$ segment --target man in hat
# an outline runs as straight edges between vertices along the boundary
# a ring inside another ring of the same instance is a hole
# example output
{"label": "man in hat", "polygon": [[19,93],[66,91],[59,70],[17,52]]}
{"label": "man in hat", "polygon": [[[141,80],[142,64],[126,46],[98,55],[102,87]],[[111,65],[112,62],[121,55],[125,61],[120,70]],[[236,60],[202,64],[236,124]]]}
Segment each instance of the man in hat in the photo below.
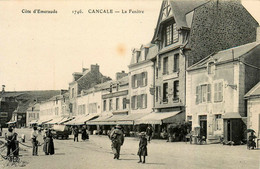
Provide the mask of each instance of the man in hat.
{"label": "man in hat", "polygon": [[110,136],[110,140],[111,138],[112,143],[111,147],[114,154],[114,159],[119,159],[120,153],[120,149],[124,142],[124,137],[121,126],[117,125],[116,125],[115,129],[111,131]]}

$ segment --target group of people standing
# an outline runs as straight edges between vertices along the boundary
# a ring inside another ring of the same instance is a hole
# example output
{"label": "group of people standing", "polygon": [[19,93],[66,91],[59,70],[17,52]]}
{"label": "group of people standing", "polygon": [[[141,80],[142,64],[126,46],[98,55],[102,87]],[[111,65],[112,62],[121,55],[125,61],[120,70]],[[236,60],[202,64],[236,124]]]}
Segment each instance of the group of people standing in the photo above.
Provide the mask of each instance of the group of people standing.
{"label": "group of people standing", "polygon": [[[89,139],[89,134],[88,136],[87,130],[85,126],[83,126],[81,130],[81,136],[83,137],[81,137],[84,142],[86,140]],[[72,132],[74,136],[74,142],[77,141],[78,143],[78,140],[79,130],[77,126],[73,126],[75,127],[72,127]]]}
{"label": "group of people standing", "polygon": [[[53,155],[54,153],[54,149],[53,134],[52,134],[50,129],[46,129],[44,132],[43,137],[44,142],[43,147],[43,151],[45,154],[46,155]],[[37,156],[38,154],[38,148],[39,144],[38,137],[39,133],[38,132],[37,127],[33,127],[33,130],[31,134],[31,138],[33,150],[32,153],[33,156]]]}
{"label": "group of people standing", "polygon": [[[120,155],[120,151],[121,147],[124,143],[124,133],[122,128],[120,125],[116,125],[111,131],[108,135],[112,143],[111,146],[114,156],[114,159],[119,159]],[[148,126],[146,132],[141,132],[139,136],[140,136],[139,146],[137,154],[139,156],[139,160],[138,163],[145,163],[145,157],[148,155],[147,150],[147,145],[148,141],[150,142],[152,135],[153,131],[151,126]],[[146,138],[147,136],[148,138],[148,139]],[[143,161],[142,159],[143,156]]]}

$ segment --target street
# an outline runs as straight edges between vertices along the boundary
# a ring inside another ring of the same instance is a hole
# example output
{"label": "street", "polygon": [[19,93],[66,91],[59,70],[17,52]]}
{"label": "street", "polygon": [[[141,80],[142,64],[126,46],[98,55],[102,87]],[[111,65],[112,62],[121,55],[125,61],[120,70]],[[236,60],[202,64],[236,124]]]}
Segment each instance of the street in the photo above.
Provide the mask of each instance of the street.
{"label": "street", "polygon": [[[95,168],[102,168],[111,169],[117,168],[134,169],[139,168],[160,169],[171,168],[180,169],[186,168],[193,169],[229,169],[233,168],[240,169],[259,169],[259,150],[247,150],[246,146],[224,146],[219,144],[203,145],[190,145],[189,143],[179,142],[174,142],[170,143],[163,140],[153,140],[148,145],[148,156],[145,164],[139,163],[137,153],[139,141],[137,138],[125,138],[125,142],[121,149],[121,153],[120,160],[114,160],[111,148],[111,143],[107,136],[90,135],[90,139],[87,141],[81,141],[81,135],[79,135],[79,142],[73,142],[72,134],[68,140],[54,140],[55,151],[55,155],[44,155],[41,145],[39,148],[39,156],[32,156],[32,152],[31,148],[20,145],[21,151],[20,149],[21,161],[25,166],[7,166],[5,160],[1,159],[0,162],[1,168],[14,168],[43,169],[47,168],[52,169],[58,169],[62,168],[67,169],[86,168],[90,169]],[[23,133],[26,135],[26,141],[24,144],[31,146],[31,142],[29,141],[31,129],[17,129],[15,130],[19,135]],[[42,137],[39,136],[40,143],[43,143]],[[6,151],[1,151],[1,154],[5,155]],[[4,139],[2,136],[0,140]]]}

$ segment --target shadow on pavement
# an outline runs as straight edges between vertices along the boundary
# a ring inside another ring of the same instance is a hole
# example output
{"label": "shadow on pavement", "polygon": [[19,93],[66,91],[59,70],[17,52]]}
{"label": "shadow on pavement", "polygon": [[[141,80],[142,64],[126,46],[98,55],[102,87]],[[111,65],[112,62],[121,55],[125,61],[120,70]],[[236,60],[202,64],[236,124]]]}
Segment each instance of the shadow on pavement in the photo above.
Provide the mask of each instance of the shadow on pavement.
{"label": "shadow on pavement", "polygon": [[145,165],[146,164],[159,165],[165,165],[165,163],[147,163],[146,161]]}

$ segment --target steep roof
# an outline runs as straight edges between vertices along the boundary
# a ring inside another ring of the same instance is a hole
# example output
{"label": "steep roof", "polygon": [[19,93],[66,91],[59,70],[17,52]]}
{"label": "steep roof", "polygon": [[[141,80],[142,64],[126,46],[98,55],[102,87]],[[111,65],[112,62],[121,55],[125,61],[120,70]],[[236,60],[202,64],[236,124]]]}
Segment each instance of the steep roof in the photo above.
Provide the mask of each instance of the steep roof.
{"label": "steep roof", "polygon": [[[177,29],[186,28],[188,28],[188,25],[186,19],[186,14],[192,11],[196,8],[210,1],[208,0],[171,0],[169,1],[170,5],[172,14],[170,17],[174,17],[174,19],[177,25]],[[152,40],[153,44],[158,34],[160,29],[160,25],[163,20],[161,20],[163,13],[163,7],[166,2],[167,1],[163,1],[161,7],[160,13],[158,19],[154,35]]]}
{"label": "steep roof", "polygon": [[218,63],[224,62],[239,58],[246,54],[252,50],[257,47],[258,47],[259,49],[260,45],[258,42],[252,42],[254,43],[250,43],[243,45],[239,46],[224,50],[218,52],[214,54],[212,54],[208,56],[200,61],[194,64],[187,69],[188,71],[190,70],[194,70],[202,68],[207,66],[207,63],[211,61]]}
{"label": "steep roof", "polygon": [[245,95],[245,99],[246,98],[257,96],[260,96],[260,82],[259,82]]}

